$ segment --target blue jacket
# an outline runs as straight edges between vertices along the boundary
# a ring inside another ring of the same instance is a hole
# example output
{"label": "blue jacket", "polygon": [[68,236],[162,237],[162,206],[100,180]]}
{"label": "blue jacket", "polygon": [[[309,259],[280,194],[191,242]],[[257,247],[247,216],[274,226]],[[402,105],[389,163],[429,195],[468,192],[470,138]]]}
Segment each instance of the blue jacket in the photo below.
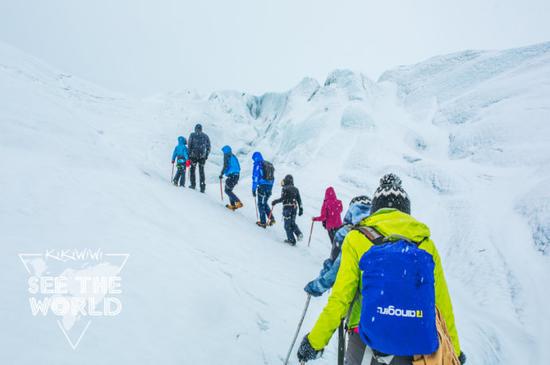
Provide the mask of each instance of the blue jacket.
{"label": "blue jacket", "polygon": [[178,139],[178,144],[174,149],[172,157],[172,163],[176,161],[176,157],[185,161],[182,162],[186,162],[189,158],[188,151],[185,138],[183,136],[179,136]]}
{"label": "blue jacket", "polygon": [[339,268],[340,265],[341,255],[340,249],[347,233],[357,224],[370,215],[371,207],[371,203],[369,197],[358,197],[353,199],[346,213],[343,223],[344,225],[336,232],[334,240],[334,245],[338,247],[337,256],[334,260],[330,259],[325,260],[323,267],[318,277],[307,284],[304,290],[313,296],[320,296],[334,285]]}
{"label": "blue jacket", "polygon": [[255,192],[259,185],[266,185],[273,186],[275,180],[263,180],[263,163],[264,159],[260,152],[254,152],[252,159],[254,162],[252,174],[252,191]]}
{"label": "blue jacket", "polygon": [[227,176],[240,173],[240,165],[237,158],[232,152],[231,147],[226,145],[221,149],[224,154],[224,162],[221,174]]}

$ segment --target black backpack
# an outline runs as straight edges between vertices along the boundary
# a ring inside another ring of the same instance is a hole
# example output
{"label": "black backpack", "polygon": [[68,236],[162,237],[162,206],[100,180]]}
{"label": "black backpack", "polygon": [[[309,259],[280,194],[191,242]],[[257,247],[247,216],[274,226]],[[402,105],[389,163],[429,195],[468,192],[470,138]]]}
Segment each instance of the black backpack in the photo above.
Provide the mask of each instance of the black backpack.
{"label": "black backpack", "polygon": [[272,163],[269,162],[264,160],[262,164],[263,174],[263,179],[269,181],[273,181],[274,179],[274,172],[275,170],[272,164]]}

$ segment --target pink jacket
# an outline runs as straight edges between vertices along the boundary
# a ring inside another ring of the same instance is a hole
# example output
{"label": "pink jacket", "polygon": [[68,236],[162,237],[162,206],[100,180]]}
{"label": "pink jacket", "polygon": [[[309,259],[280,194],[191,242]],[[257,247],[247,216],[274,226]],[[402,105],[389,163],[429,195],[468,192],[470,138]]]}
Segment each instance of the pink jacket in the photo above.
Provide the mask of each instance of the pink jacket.
{"label": "pink jacket", "polygon": [[336,198],[336,194],[332,186],[326,189],[324,201],[321,210],[321,215],[313,218],[313,221],[319,221],[324,222],[324,227],[328,230],[338,228],[342,225],[341,214],[343,210],[342,202]]}

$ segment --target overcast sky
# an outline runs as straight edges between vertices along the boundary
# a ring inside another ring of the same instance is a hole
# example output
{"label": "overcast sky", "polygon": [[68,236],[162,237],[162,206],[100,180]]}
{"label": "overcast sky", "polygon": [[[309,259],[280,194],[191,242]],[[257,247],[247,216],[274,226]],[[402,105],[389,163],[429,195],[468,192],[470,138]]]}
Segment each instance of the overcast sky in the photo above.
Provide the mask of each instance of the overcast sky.
{"label": "overcast sky", "polygon": [[329,72],[337,68],[350,68],[376,78],[385,70],[397,65],[414,63],[435,55],[466,49],[496,49],[520,46],[550,40],[550,0],[251,0],[0,0],[0,39],[42,59],[61,70],[89,80],[110,89],[136,95],[147,95],[165,91],[192,89],[205,93],[219,89],[236,89],[256,93],[287,90],[306,76],[312,76],[323,82]]}

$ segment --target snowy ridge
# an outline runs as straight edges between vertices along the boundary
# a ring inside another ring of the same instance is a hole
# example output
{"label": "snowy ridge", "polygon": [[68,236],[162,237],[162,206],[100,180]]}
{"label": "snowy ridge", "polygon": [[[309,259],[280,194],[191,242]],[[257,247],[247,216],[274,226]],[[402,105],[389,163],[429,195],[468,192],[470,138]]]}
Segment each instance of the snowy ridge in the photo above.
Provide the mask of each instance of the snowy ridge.
{"label": "snowy ridge", "polygon": [[[219,91],[205,97],[191,91],[159,95],[142,101],[124,97],[64,74],[6,45],[0,44],[0,186],[4,199],[0,212],[3,247],[0,282],[5,298],[0,305],[0,315],[7,330],[0,332],[0,340],[8,350],[0,352],[1,364],[60,363],[175,363],[279,364],[284,356],[305,298],[301,287],[316,275],[329,249],[325,233],[316,227],[312,249],[284,247],[281,225],[265,232],[252,225],[255,215],[249,187],[250,154],[259,149],[275,166],[277,180],[291,172],[304,197],[305,215],[297,221],[304,232],[321,205],[325,186],[333,185],[345,205],[357,194],[372,194],[382,173],[397,172],[412,200],[412,214],[429,225],[440,252],[454,304],[459,333],[470,364],[543,363],[549,359],[550,319],[546,314],[546,282],[550,277],[548,254],[550,247],[550,151],[548,147],[550,104],[550,43],[503,51],[470,51],[432,58],[419,64],[388,71],[376,83],[359,73],[341,69],[330,74],[323,85],[308,77],[286,93],[267,93],[258,97],[236,91]],[[124,276],[124,311],[117,319],[95,321],[76,352],[71,351],[49,319],[32,318],[28,309],[25,273],[16,255],[21,252],[63,247],[98,248],[131,253]],[[202,122],[214,145],[207,167],[207,196],[169,186],[169,156],[179,134],[187,135],[198,120]],[[220,147],[229,143],[239,157],[244,171],[236,191],[246,206],[234,215],[221,206],[217,178],[222,161]],[[310,330],[327,297],[313,300],[303,330]],[[333,340],[319,364],[335,363],[336,348]]]}

